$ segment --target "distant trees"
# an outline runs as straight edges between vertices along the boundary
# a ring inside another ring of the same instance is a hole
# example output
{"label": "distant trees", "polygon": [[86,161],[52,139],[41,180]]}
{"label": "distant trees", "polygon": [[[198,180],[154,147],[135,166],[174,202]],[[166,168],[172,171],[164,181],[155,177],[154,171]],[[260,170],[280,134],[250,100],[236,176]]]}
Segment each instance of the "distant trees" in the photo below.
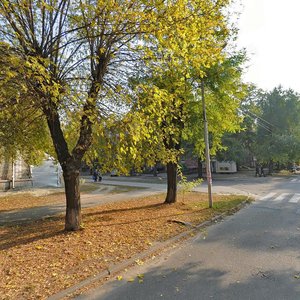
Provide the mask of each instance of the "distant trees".
{"label": "distant trees", "polygon": [[271,168],[273,162],[287,163],[300,160],[300,100],[299,95],[292,90],[285,90],[281,87],[277,87],[271,91],[262,95],[258,102],[261,112],[258,119],[256,146],[255,152],[258,160],[269,163]]}
{"label": "distant trees", "polygon": [[217,154],[220,159],[232,159],[238,162],[245,162],[246,157],[250,155],[254,156],[258,162],[269,166],[271,172],[274,162],[285,165],[289,163],[300,161],[300,101],[299,94],[292,90],[285,90],[279,86],[268,92],[251,87],[249,91],[248,96],[243,103],[240,110],[244,117],[241,132],[224,136],[223,141],[224,145],[228,150]]}

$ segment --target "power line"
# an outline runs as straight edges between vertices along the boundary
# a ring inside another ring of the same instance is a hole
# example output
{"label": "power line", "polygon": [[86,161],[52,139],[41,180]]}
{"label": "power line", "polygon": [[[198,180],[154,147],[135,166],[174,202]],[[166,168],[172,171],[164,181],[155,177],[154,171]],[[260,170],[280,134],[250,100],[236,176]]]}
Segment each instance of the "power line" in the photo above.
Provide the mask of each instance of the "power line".
{"label": "power line", "polygon": [[241,111],[242,114],[246,115],[256,122],[257,125],[263,128],[267,131],[271,133],[273,132],[271,128],[266,124],[265,124],[262,122],[257,118],[247,113],[248,112]]}
{"label": "power line", "polygon": [[261,117],[250,111],[248,113],[252,114],[253,115],[258,119],[259,119],[265,123],[272,126],[272,127],[277,128],[279,128],[277,126],[264,119]]}

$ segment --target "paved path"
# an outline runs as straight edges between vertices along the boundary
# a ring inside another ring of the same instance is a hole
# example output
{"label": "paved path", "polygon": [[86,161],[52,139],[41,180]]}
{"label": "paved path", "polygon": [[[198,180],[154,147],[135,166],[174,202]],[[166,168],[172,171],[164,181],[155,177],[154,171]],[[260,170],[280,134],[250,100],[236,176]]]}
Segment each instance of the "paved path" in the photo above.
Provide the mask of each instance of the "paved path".
{"label": "paved path", "polygon": [[[137,266],[121,274],[125,278],[121,281],[113,280],[88,294],[83,295],[77,298],[83,300],[99,299],[104,300],[154,300],[158,299],[183,300],[209,299],[220,300],[295,300],[300,299],[300,258],[299,254],[300,238],[300,193],[282,193],[272,189],[255,203],[227,218],[222,222],[208,228],[206,232],[198,235],[169,253],[162,256],[141,266]],[[137,274],[144,274],[143,282],[139,282]],[[131,278],[135,278],[134,282],[128,282]]]}

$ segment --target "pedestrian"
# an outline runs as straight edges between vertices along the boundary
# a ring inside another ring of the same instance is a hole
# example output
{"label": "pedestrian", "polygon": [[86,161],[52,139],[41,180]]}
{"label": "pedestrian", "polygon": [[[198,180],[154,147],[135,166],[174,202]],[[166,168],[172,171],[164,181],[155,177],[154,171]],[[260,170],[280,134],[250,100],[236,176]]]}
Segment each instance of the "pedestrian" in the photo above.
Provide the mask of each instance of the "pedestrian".
{"label": "pedestrian", "polygon": [[98,178],[98,171],[95,169],[93,173],[93,178],[94,182],[97,182]]}
{"label": "pedestrian", "polygon": [[264,170],[262,165],[260,171],[261,171],[260,174],[262,175],[259,175],[265,177],[265,175]]}
{"label": "pedestrian", "polygon": [[98,170],[97,171],[98,181],[101,182],[102,180],[101,172]]}
{"label": "pedestrian", "polygon": [[256,170],[255,177],[260,176],[260,170],[259,165],[256,165]]}

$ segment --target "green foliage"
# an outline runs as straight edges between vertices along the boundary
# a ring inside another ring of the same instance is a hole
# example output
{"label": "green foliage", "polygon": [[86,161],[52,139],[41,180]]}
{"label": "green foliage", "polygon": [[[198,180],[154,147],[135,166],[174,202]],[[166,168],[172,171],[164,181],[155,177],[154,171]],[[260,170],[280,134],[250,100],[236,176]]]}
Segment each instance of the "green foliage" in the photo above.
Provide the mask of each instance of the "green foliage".
{"label": "green foliage", "polygon": [[180,189],[184,201],[185,194],[192,191],[195,188],[200,185],[203,181],[203,179],[197,179],[190,181],[188,181],[186,177],[182,176],[180,182],[179,181]]}
{"label": "green foliage", "polygon": [[255,152],[258,160],[265,162],[274,161],[284,163],[295,161],[299,161],[300,157],[300,108],[299,95],[291,90],[285,90],[281,87],[277,87],[270,92],[263,93],[257,101],[257,103],[261,110],[261,113],[258,118],[257,123],[258,126],[257,130],[256,147]]}
{"label": "green foliage", "polygon": [[[217,4],[209,1],[193,1],[193,5],[189,6],[185,1],[177,1],[176,5],[164,7],[165,12],[170,14],[159,20],[158,27],[150,34],[146,33],[144,46],[140,50],[147,59],[145,63],[140,63],[140,73],[130,80],[132,89],[131,99],[127,102],[129,110],[120,117],[111,115],[104,120],[100,120],[95,126],[94,141],[95,145],[87,155],[90,161],[96,158],[102,166],[103,170],[116,169],[123,173],[127,173],[133,166],[137,171],[145,165],[153,165],[158,161],[164,163],[177,162],[183,150],[180,146],[185,125],[189,116],[189,104],[193,99],[194,81],[205,75],[204,70],[220,62],[223,57],[222,48],[228,34],[226,21],[221,8],[228,3],[221,1]],[[163,9],[164,3],[159,8],[158,12]],[[203,36],[207,37],[201,40]]]}
{"label": "green foliage", "polygon": [[217,156],[219,159],[234,160],[240,163],[246,163],[252,160],[254,155],[258,162],[265,164],[272,162],[284,164],[299,161],[300,141],[300,108],[299,95],[291,90],[285,90],[281,87],[275,88],[269,92],[258,89],[254,86],[250,86],[248,90],[248,96],[241,104],[240,110],[244,117],[241,126],[242,130],[236,133],[228,134],[223,137],[223,143],[228,150],[219,152]]}
{"label": "green foliage", "polygon": [[[136,70],[137,62],[143,72],[148,69],[148,74],[152,73],[163,83],[166,69],[170,80],[164,83],[165,87],[160,84],[149,87],[145,86],[144,93],[152,94],[156,102],[162,104],[153,106],[147,110],[153,113],[152,120],[164,109],[164,117],[158,117],[158,122],[167,121],[172,138],[177,141],[178,130],[170,121],[180,105],[179,94],[184,94],[183,90],[189,77],[204,76],[203,70],[219,62],[223,58],[222,50],[229,32],[224,9],[230,1],[224,0],[219,1],[179,0],[172,4],[162,1],[140,2],[128,0],[120,2],[112,1],[84,1],[68,3],[64,1],[2,1],[0,7],[0,19],[5,28],[2,35],[17,51],[24,67],[23,75],[26,79],[26,89],[35,94],[30,103],[45,115],[58,158],[63,166],[73,158],[80,159],[91,146],[92,140],[99,142],[98,137],[102,137],[99,146],[109,148],[100,151],[107,152],[111,150],[108,141],[113,135],[102,127],[111,128],[114,134],[117,128],[131,133],[134,129],[128,125],[125,116],[123,125],[119,116],[112,116],[112,111],[121,108],[121,115],[132,107],[134,99],[129,92],[128,79]],[[139,137],[135,133],[133,142],[128,141],[128,133],[119,134],[118,152],[129,154],[136,161],[140,148],[133,150]],[[149,120],[145,126],[138,125],[137,131],[142,139],[154,139],[155,149],[161,149],[156,140],[160,140],[153,135],[154,129],[148,130]],[[169,149],[168,154],[174,157],[173,150]],[[110,122],[115,119],[118,119],[117,125]],[[151,152],[148,160],[153,160]],[[123,161],[116,156],[115,161]],[[94,130],[95,138],[91,137]]]}
{"label": "green foliage", "polygon": [[246,96],[240,103],[239,112],[243,117],[239,132],[230,133],[226,133],[222,138],[222,144],[224,147],[224,149],[218,151],[215,157],[219,160],[233,160],[240,164],[248,164],[252,160],[256,146],[256,133],[257,129],[256,116],[260,114],[260,109],[256,104],[257,99],[263,92],[252,85],[247,86]]}
{"label": "green foliage", "polygon": [[[214,66],[206,71],[206,76],[204,79],[204,91],[206,107],[206,112],[208,123],[208,128],[210,136],[210,146],[211,154],[214,155],[225,147],[222,142],[222,137],[227,133],[238,132],[241,128],[240,126],[243,119],[239,113],[240,104],[246,95],[247,91],[247,86],[241,81],[242,67],[245,57],[244,53],[238,53],[223,59],[225,60]],[[190,144],[194,145],[194,154],[204,159],[204,153],[205,149],[204,138],[202,102],[201,93],[198,88],[193,101],[191,101],[188,110],[188,117],[184,132],[184,139]]]}

